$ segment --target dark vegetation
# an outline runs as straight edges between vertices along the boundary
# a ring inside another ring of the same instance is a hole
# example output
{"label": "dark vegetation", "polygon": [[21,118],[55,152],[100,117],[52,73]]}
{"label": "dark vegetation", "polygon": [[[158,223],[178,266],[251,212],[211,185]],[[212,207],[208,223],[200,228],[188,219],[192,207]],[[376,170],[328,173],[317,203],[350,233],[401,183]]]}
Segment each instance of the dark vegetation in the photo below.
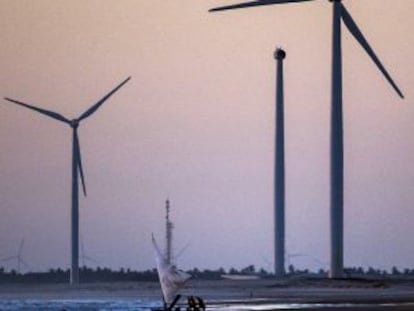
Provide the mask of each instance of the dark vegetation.
{"label": "dark vegetation", "polygon": [[[93,269],[88,267],[82,267],[80,270],[80,280],[85,283],[94,282],[154,281],[158,281],[158,275],[156,269],[141,271],[136,271],[122,268],[116,271],[110,269],[98,267]],[[69,269],[51,269],[46,272],[34,272],[20,273],[14,270],[8,271],[0,267],[0,283],[69,283]],[[375,269],[371,267],[367,269],[360,268],[349,268],[345,269],[345,278],[402,279],[414,279],[414,269],[409,269],[399,270],[395,267],[390,271]],[[195,268],[186,272],[191,274],[193,278],[203,280],[221,280],[223,274],[250,275],[256,275],[265,278],[274,278],[273,274],[268,272],[263,269],[258,270],[252,265],[239,270],[232,268],[228,270],[221,268],[214,270],[207,269],[203,270]],[[287,270],[287,278],[297,277],[324,278],[328,276],[327,271],[321,269],[316,272],[312,272],[306,269],[304,270],[297,269],[291,264]]]}

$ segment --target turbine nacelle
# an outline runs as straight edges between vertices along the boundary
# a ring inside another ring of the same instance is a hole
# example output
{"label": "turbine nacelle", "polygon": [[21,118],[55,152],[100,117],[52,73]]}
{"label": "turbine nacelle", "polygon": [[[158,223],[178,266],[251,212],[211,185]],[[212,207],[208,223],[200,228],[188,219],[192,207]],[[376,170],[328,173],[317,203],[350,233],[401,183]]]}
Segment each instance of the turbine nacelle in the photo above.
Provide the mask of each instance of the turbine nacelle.
{"label": "turbine nacelle", "polygon": [[278,47],[274,53],[274,58],[278,60],[280,59],[281,60],[285,58],[286,57],[286,53],[283,49],[279,48]]}
{"label": "turbine nacelle", "polygon": [[72,119],[70,122],[70,126],[73,128],[77,128],[78,127],[80,122],[79,119]]}

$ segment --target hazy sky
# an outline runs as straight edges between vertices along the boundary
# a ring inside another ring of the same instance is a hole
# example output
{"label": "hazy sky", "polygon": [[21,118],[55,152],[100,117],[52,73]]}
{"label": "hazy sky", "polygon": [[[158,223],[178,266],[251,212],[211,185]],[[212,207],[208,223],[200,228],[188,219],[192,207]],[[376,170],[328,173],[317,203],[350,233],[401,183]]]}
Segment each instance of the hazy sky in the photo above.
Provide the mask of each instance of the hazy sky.
{"label": "hazy sky", "polygon": [[[302,268],[327,268],[329,260],[329,140],[331,33],[332,5],[325,0],[210,14],[207,9],[232,1],[156,0],[90,1],[2,0],[0,14],[0,94],[58,112],[69,118],[78,116],[129,75],[133,78],[91,117],[81,124],[79,131],[88,196],[80,200],[81,233],[86,255],[94,258],[102,267],[144,269],[156,267],[149,237],[153,231],[163,245],[164,229],[164,200],[171,199],[176,251],[190,244],[178,260],[181,268],[241,268],[251,264],[269,269],[273,266],[273,200],[272,196],[275,74],[274,49],[280,45],[285,49],[286,177],[286,230],[288,254],[304,254],[287,260]],[[347,30],[343,28],[345,155],[345,266],[414,267],[414,161],[414,49],[413,22],[414,0],[343,0],[346,6],[407,98],[401,101]],[[58,267],[68,268],[70,261],[70,218],[71,130],[67,125],[4,101],[0,106],[0,258],[16,254],[21,238],[26,239],[22,256],[32,270],[40,271]],[[0,264],[15,269],[15,261]]]}

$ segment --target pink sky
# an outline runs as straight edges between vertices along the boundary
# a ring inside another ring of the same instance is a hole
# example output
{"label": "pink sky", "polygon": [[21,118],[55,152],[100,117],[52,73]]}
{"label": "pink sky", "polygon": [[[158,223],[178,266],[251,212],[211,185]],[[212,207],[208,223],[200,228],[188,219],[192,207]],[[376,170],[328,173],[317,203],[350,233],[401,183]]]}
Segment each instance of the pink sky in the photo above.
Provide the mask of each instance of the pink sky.
{"label": "pink sky", "polygon": [[[133,78],[78,129],[89,197],[80,201],[81,231],[87,255],[99,261],[102,266],[142,269],[155,267],[150,241],[151,231],[161,240],[164,233],[164,202],[167,197],[171,200],[176,249],[191,244],[178,261],[183,268],[241,268],[251,264],[271,270],[273,258],[273,215],[272,198],[275,64],[272,53],[278,45],[286,49],[285,72],[287,253],[307,255],[291,259],[295,265],[312,269],[329,267],[329,141],[331,6],[327,0],[213,14],[207,12],[209,8],[231,1],[37,1],[3,0],[0,15],[0,94],[59,112],[69,118],[76,117],[129,75]],[[407,98],[400,101],[368,57],[344,28],[343,33],[345,151],[345,266],[411,267],[414,260],[413,230],[414,214],[414,113],[413,98],[414,72],[413,2],[404,0],[343,0],[346,6]],[[23,257],[34,271],[53,267],[69,267],[70,235],[70,161],[71,133],[69,127],[4,101],[0,106],[0,258],[15,254],[21,239],[25,238]],[[4,264],[11,269],[14,263]]]}

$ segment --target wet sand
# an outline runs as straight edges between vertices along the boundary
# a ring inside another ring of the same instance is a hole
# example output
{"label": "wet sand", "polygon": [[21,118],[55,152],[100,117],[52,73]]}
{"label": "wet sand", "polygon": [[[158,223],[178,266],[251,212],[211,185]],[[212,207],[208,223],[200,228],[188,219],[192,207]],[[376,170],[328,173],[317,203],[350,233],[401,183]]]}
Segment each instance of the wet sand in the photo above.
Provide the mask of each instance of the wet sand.
{"label": "wet sand", "polygon": [[[195,295],[203,297],[209,305],[220,309],[230,306],[262,306],[278,304],[311,303],[317,303],[330,304],[329,308],[311,308],[314,310],[414,310],[414,281],[350,280],[303,279],[288,279],[286,280],[249,280],[241,281],[227,280],[213,281],[191,280],[183,290],[182,295]],[[158,300],[161,296],[160,288],[158,282],[124,282],[120,283],[91,283],[74,286],[67,284],[0,284],[0,299],[136,299],[145,299]],[[345,303],[357,304],[350,308],[343,305]],[[382,308],[379,304],[385,304]]]}

